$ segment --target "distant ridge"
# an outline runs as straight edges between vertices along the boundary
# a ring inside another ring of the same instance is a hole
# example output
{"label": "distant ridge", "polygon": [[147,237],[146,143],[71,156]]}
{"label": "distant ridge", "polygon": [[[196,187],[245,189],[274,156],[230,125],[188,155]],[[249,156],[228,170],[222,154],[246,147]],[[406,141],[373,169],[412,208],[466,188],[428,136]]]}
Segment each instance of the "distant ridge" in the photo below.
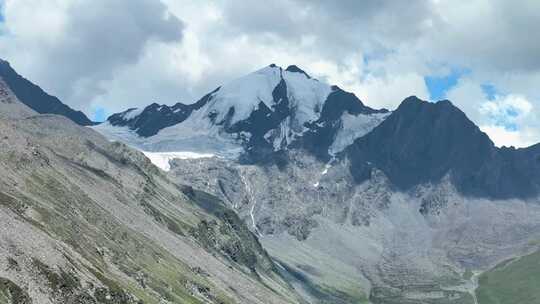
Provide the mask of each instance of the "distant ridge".
{"label": "distant ridge", "polygon": [[56,97],[50,95],[38,86],[34,84],[17,73],[7,61],[0,59],[0,76],[19,100],[32,109],[41,114],[58,114],[66,117],[78,124],[83,126],[94,125],[95,123],[88,118],[83,112],[74,110],[62,102]]}

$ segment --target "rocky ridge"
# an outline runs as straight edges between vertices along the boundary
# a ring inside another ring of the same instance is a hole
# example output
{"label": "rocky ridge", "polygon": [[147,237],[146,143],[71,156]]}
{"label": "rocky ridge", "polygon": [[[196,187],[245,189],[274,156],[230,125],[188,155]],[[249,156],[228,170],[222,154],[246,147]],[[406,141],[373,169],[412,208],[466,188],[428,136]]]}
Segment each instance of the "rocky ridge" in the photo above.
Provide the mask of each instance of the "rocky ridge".
{"label": "rocky ridge", "polygon": [[64,116],[76,123],[80,125],[86,126],[95,124],[82,112],[74,110],[60,101],[57,97],[49,95],[38,86],[23,77],[16,72],[7,61],[0,59],[0,76],[20,102],[21,102],[38,113],[45,114],[55,114]]}

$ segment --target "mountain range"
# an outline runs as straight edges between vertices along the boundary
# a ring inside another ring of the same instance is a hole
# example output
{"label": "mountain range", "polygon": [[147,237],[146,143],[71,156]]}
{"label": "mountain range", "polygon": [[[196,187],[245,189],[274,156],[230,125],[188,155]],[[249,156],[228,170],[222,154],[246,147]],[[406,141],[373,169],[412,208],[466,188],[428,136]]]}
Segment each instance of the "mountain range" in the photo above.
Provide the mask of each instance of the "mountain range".
{"label": "mountain range", "polygon": [[[540,192],[540,144],[523,149],[497,148],[486,134],[482,131],[448,100],[432,103],[423,101],[413,96],[406,98],[393,113],[385,109],[376,110],[364,105],[355,95],[318,81],[296,66],[290,66],[286,69],[271,65],[216,89],[193,104],[187,105],[180,103],[170,106],[153,104],[143,109],[131,109],[111,116],[97,129],[112,138],[118,132],[120,139],[148,151],[165,152],[180,150],[227,155],[227,148],[239,154],[241,160],[252,163],[283,161],[283,152],[287,150],[302,150],[322,161],[345,157],[351,161],[351,172],[358,184],[368,179],[373,168],[381,169],[396,187],[406,190],[424,183],[440,181],[445,175],[450,174],[454,185],[465,195],[495,198],[524,198],[537,196]],[[124,135],[123,130],[133,133],[134,137]],[[224,141],[223,147],[215,144]]]}
{"label": "mountain range", "polygon": [[[497,147],[463,112],[447,100],[428,102],[413,96],[404,99],[395,110],[370,108],[353,94],[315,79],[295,65],[283,68],[273,64],[218,87],[191,104],[155,105],[114,114],[100,125],[73,116],[76,110],[55,111],[59,101],[22,78],[2,61],[1,66],[3,139],[2,166],[6,173],[0,184],[1,210],[6,221],[20,228],[2,231],[6,261],[1,277],[4,293],[43,303],[87,300],[81,303],[126,303],[130,301],[186,303],[434,303],[508,303],[536,303],[540,295],[534,287],[516,292],[513,283],[500,278],[511,272],[515,282],[538,282],[540,275],[527,266],[536,264],[540,232],[540,144],[525,148]],[[54,245],[33,246],[40,242]]]}
{"label": "mountain range", "polygon": [[273,160],[277,155],[288,149],[302,148],[316,155],[321,159],[327,160],[366,133],[388,116],[389,111],[384,109],[376,110],[366,106],[353,94],[344,91],[336,86],[331,86],[314,79],[296,66],[289,66],[286,70],[273,64],[269,66],[231,82],[212,91],[193,104],[187,105],[180,103],[170,106],[153,104],[143,109],[132,109],[110,116],[105,123],[95,129],[113,138],[117,136],[122,140],[149,151],[162,151],[191,150],[222,155],[239,155],[247,161]]}

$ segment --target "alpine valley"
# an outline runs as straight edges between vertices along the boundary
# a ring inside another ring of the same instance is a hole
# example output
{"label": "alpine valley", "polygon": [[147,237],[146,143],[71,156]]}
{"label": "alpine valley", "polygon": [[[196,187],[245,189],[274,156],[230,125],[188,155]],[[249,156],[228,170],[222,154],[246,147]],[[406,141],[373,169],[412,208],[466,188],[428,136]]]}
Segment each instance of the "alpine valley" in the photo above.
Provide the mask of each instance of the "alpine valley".
{"label": "alpine valley", "polygon": [[445,304],[540,303],[540,144],[526,148],[498,147],[450,101],[427,102],[413,96],[406,98],[393,110],[370,108],[353,94],[315,79],[295,65],[283,68],[273,64],[216,88],[195,102],[170,106],[156,104],[111,115],[105,122],[97,124],[17,74],[6,61],[0,61],[0,303],[300,303]]}

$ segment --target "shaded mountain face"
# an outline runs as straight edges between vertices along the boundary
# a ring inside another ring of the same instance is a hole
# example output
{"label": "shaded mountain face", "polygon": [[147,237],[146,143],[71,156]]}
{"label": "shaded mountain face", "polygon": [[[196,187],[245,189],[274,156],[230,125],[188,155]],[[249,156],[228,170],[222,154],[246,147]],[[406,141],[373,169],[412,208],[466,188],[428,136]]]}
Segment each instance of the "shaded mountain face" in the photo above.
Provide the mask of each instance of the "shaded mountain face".
{"label": "shaded mountain face", "polygon": [[64,104],[56,97],[49,95],[38,86],[34,84],[20,75],[12,68],[8,62],[0,59],[0,76],[15,95],[20,101],[38,113],[43,114],[58,114],[66,117],[78,124],[83,126],[87,126],[95,124],[82,112],[74,110],[68,106]]}
{"label": "shaded mountain face", "polygon": [[[157,151],[174,151],[180,149],[198,149],[202,152],[221,153],[224,145],[241,151],[241,158],[245,161],[256,163],[274,162],[284,155],[287,149],[302,149],[326,160],[349,144],[356,138],[366,133],[383,120],[388,114],[388,110],[375,110],[364,105],[356,96],[341,89],[318,81],[296,66],[291,66],[286,69],[273,65],[262,69],[233,81],[218,88],[191,105],[177,104],[171,107],[154,104],[142,110],[132,109],[125,112],[112,115],[106,123],[96,129],[106,134],[115,133],[119,127],[126,127],[140,138],[128,141],[137,146]],[[217,149],[215,143],[223,143]],[[189,141],[190,147],[182,146]]]}
{"label": "shaded mountain face", "polygon": [[526,149],[496,148],[488,136],[484,133],[459,110],[448,101],[440,101],[436,103],[425,102],[415,97],[409,97],[383,122],[367,135],[357,140],[343,152],[351,161],[351,171],[357,182],[362,182],[370,178],[371,172],[375,168],[383,171],[394,185],[403,190],[426,183],[437,183],[448,174],[459,191],[467,195],[497,198],[530,197],[538,194],[540,189],[540,156],[538,147],[531,147]]}

